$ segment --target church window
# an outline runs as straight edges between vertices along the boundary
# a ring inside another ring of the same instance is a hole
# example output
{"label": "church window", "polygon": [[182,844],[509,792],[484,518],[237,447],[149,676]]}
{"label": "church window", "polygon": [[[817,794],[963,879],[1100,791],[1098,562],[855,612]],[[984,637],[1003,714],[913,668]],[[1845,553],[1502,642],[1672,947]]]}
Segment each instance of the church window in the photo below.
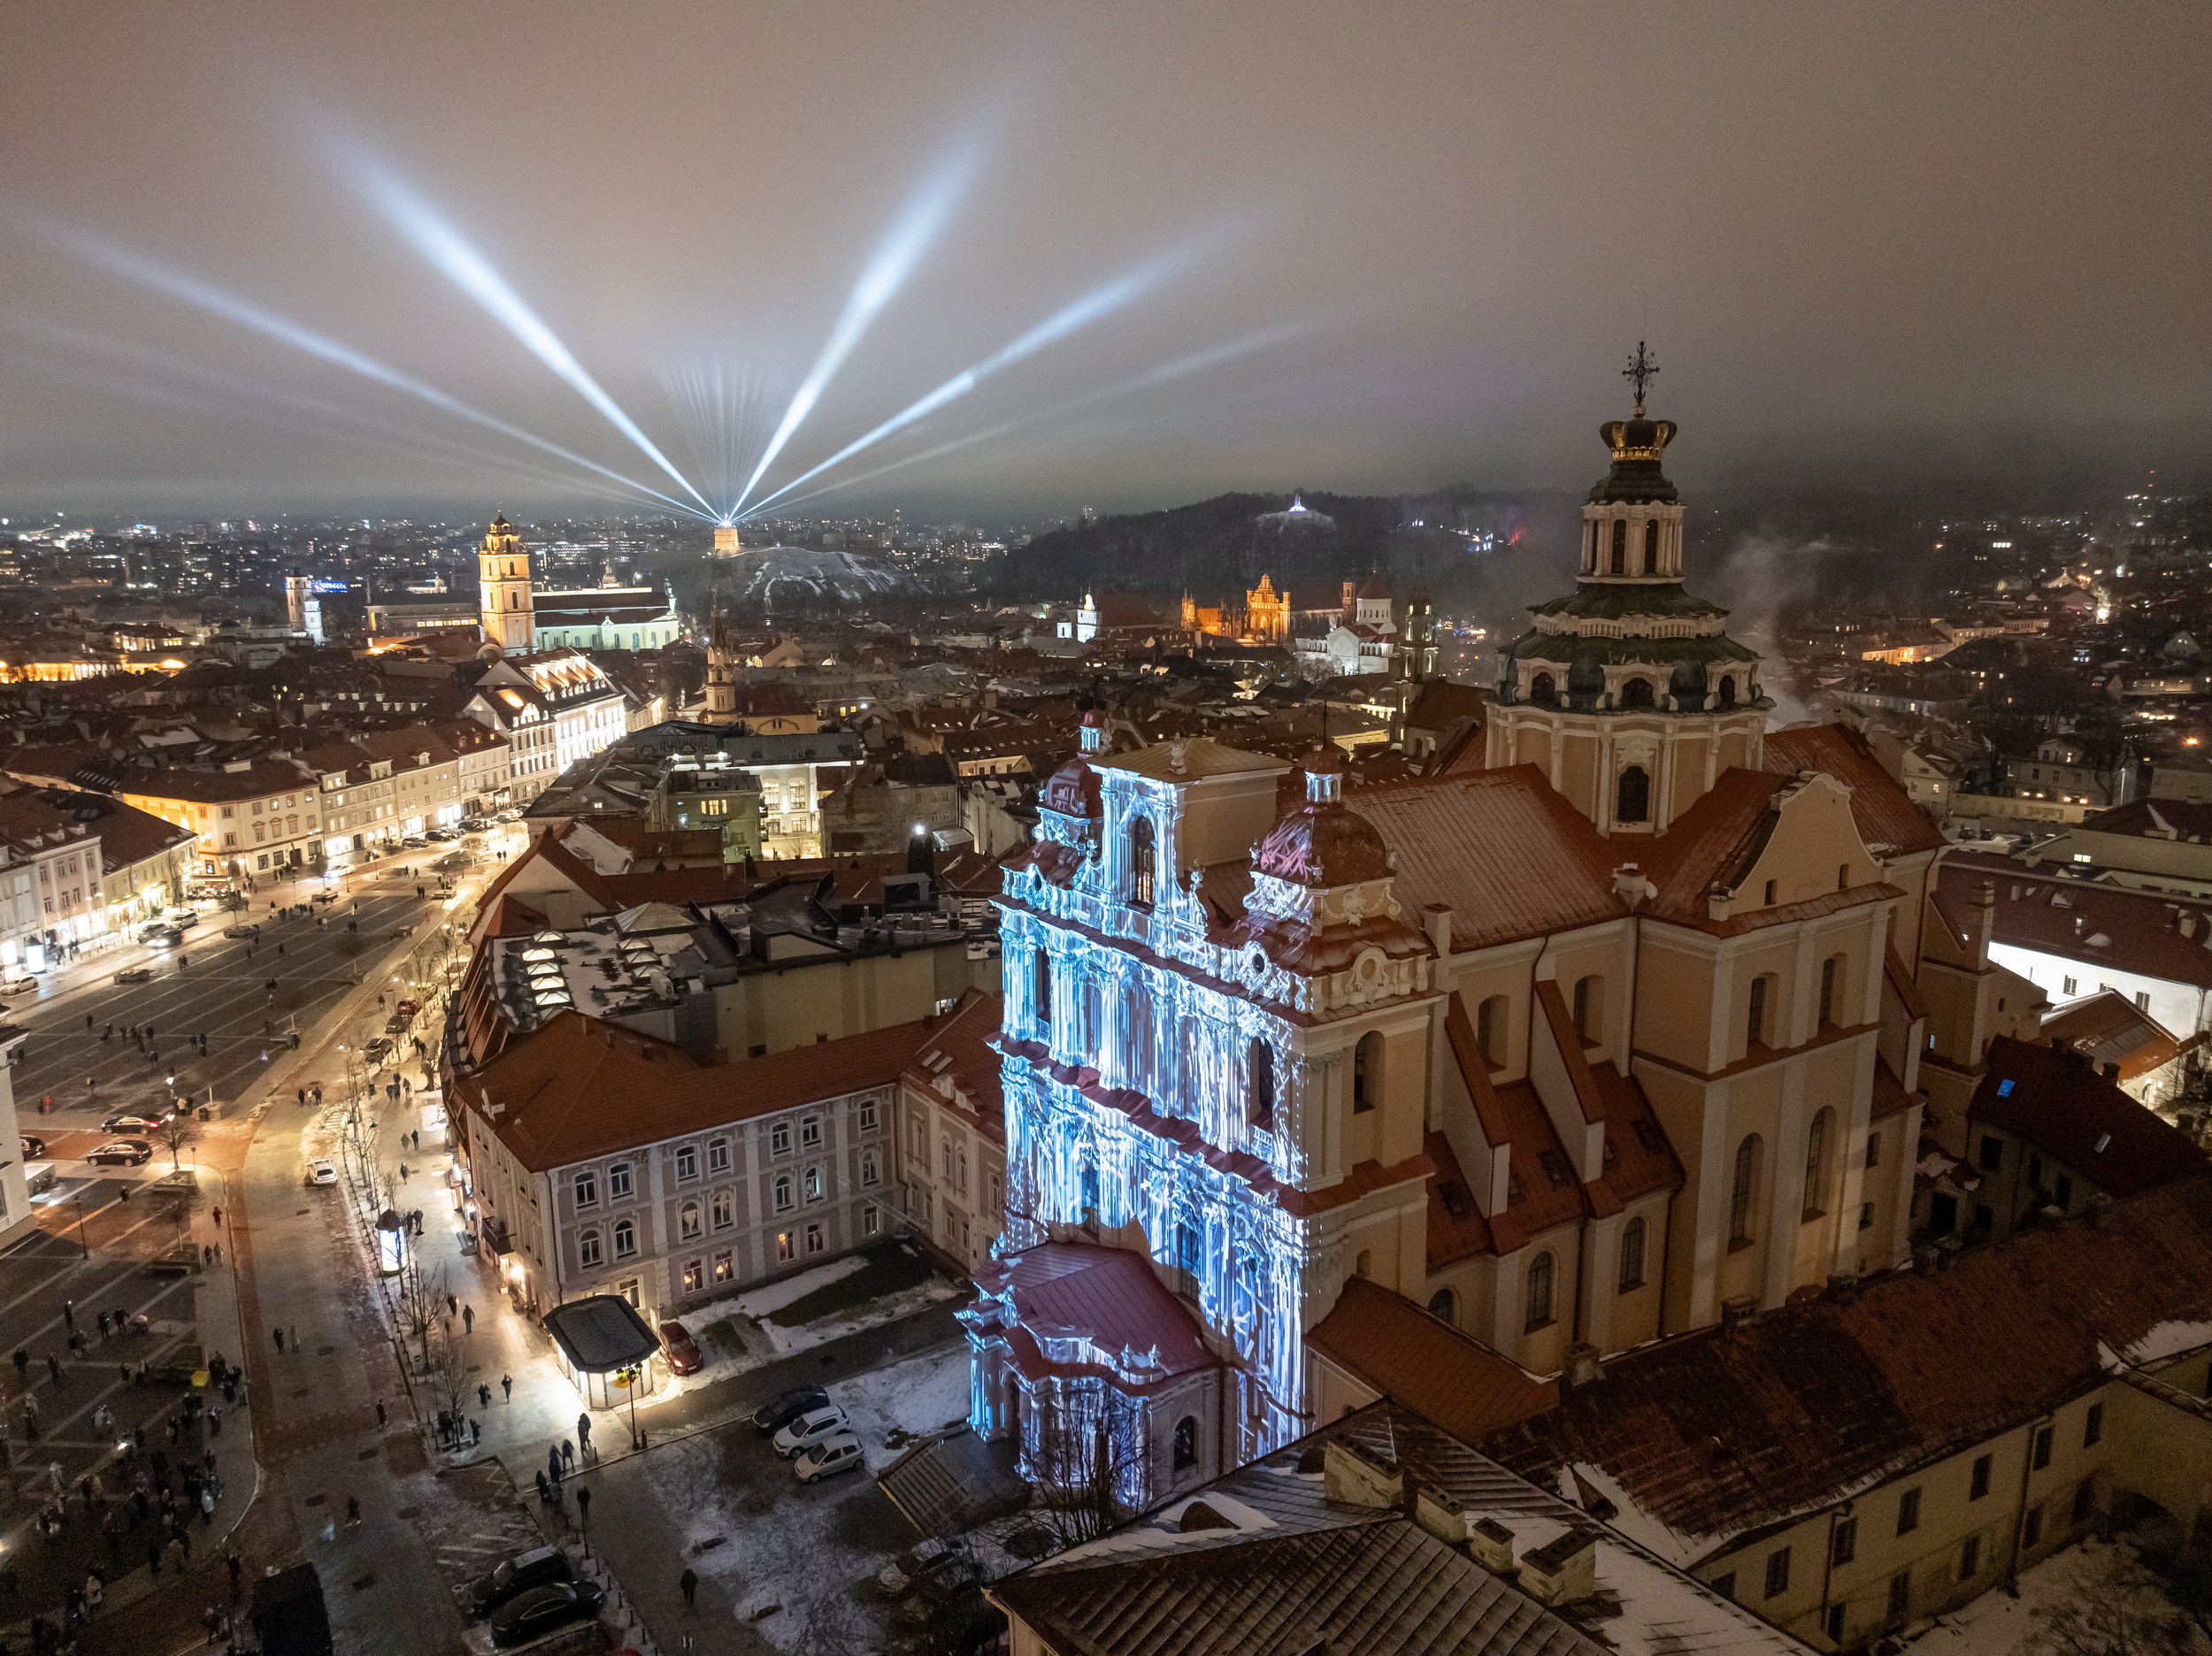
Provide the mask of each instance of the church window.
{"label": "church window", "polygon": [[1429,1301],[1428,1307],[1431,1314],[1448,1324],[1455,1324],[1455,1296],[1450,1288],[1438,1290]]}
{"label": "church window", "polygon": [[1599,540],[1599,523],[1595,520],[1592,520],[1586,540],[1584,564],[1586,572],[1596,573]]}
{"label": "church window", "polygon": [[1720,705],[1729,707],[1735,705],[1737,701],[1736,680],[1734,675],[1723,675],[1719,682],[1718,695]]}
{"label": "church window", "polygon": [[1187,1287],[1195,1293],[1200,1263],[1200,1234],[1197,1226],[1187,1220],[1177,1223],[1174,1233],[1175,1265],[1187,1277]]}
{"label": "church window", "polygon": [[1500,995],[1486,996],[1477,1008],[1476,1033],[1478,1047],[1486,1062],[1493,1065],[1502,1065],[1504,1054],[1505,1028],[1508,1007],[1507,996]]}
{"label": "church window", "polygon": [[1631,1218],[1624,1227],[1620,1249],[1618,1292],[1626,1292],[1641,1286],[1644,1280],[1646,1247],[1647,1230],[1646,1221],[1640,1216]]}
{"label": "church window", "polygon": [[1131,902],[1148,908],[1154,901],[1156,877],[1156,846],[1152,824],[1148,816],[1138,816],[1132,824],[1128,836],[1130,896]]}
{"label": "church window", "polygon": [[1824,1211],[1827,1145],[1833,1119],[1833,1109],[1824,1108],[1816,1113],[1808,1129],[1803,1207],[1807,1218],[1816,1216]]}
{"label": "church window", "polygon": [[1759,1135],[1747,1135],[1740,1143],[1736,1154],[1731,1197],[1729,1238],[1732,1246],[1747,1244],[1751,1239],[1750,1227],[1754,1187],[1760,1149]]}
{"label": "church window", "polygon": [[1353,1109],[1356,1114],[1374,1110],[1380,1093],[1383,1055],[1383,1039],[1379,1032],[1371,1031],[1361,1039],[1355,1050],[1353,1068]]}
{"label": "church window", "polygon": [[1572,995],[1572,1017],[1576,1032],[1586,1046],[1601,1042],[1603,1022],[1603,979],[1592,974],[1578,979],[1575,984]]}
{"label": "church window", "polygon": [[1747,1046],[1762,1046],[1766,1044],[1771,985],[1775,982],[1771,975],[1760,975],[1752,979],[1749,986],[1747,1026]]}
{"label": "church window", "polygon": [[1033,993],[1033,1014],[1036,1023],[1041,1027],[1048,1027],[1052,1020],[1052,976],[1048,953],[1041,945],[1036,949]]}
{"label": "church window", "polygon": [[1263,1040],[1255,1038],[1249,1044],[1248,1051],[1248,1120],[1252,1124],[1265,1127],[1271,1126],[1275,1099],[1274,1065],[1272,1049]]}
{"label": "church window", "polygon": [[1080,1223],[1094,1228],[1100,1223],[1101,1197],[1101,1182],[1095,1164],[1086,1162],[1079,1174]]}
{"label": "church window", "polygon": [[1363,1279],[1371,1278],[1372,1275],[1372,1250],[1361,1249],[1356,1256],[1354,1269],[1355,1276]]}
{"label": "church window", "polygon": [[1172,1468],[1179,1472],[1194,1467],[1197,1464],[1198,1422],[1194,1416],[1186,1415],[1178,1421],[1172,1434]]}
{"label": "church window", "polygon": [[1838,994],[1841,987],[1844,957],[1839,954],[1828,957],[1822,964],[1819,996],[1819,1021],[1824,1026],[1835,1023]]}
{"label": "church window", "polygon": [[1643,541],[1642,572],[1647,575],[1657,572],[1659,525],[1656,519],[1649,519],[1645,524]]}
{"label": "church window", "polygon": [[1525,1330],[1532,1332],[1554,1322],[1554,1294],[1555,1262],[1553,1254],[1548,1251],[1540,1253],[1531,1261],[1526,1275],[1525,1315]]}
{"label": "church window", "polygon": [[1624,518],[1615,518],[1612,526],[1610,556],[1610,573],[1617,575],[1625,574],[1626,571],[1626,522]]}
{"label": "church window", "polygon": [[1641,765],[1630,765],[1622,771],[1617,784],[1616,820],[1621,823],[1640,823],[1648,820],[1649,799],[1649,780],[1647,772]]}
{"label": "church window", "polygon": [[1624,708],[1651,708],[1655,703],[1655,694],[1650,681],[1638,676],[1626,681],[1621,686],[1620,705]]}
{"label": "church window", "polygon": [[1531,680],[1529,695],[1532,702],[1545,705],[1553,704],[1556,699],[1555,681],[1549,672],[1538,672]]}

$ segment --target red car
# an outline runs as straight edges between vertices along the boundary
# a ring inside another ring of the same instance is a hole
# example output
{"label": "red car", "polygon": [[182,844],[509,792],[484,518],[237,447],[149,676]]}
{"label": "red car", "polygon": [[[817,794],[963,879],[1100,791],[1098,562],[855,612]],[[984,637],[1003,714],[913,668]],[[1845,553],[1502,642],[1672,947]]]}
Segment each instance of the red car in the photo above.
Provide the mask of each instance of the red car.
{"label": "red car", "polygon": [[703,1367],[703,1358],[694,1338],[680,1322],[662,1322],[659,1330],[671,1370],[674,1375],[684,1376],[697,1372]]}

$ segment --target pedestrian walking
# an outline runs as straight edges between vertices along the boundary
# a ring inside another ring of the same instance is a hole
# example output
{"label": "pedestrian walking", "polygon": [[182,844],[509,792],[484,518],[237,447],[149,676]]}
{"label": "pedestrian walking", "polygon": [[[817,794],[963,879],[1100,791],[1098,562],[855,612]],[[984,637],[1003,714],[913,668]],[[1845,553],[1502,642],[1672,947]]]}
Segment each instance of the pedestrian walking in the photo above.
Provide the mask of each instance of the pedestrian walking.
{"label": "pedestrian walking", "polygon": [[584,1527],[588,1529],[588,1509],[592,1492],[588,1485],[579,1485],[578,1499],[580,1518]]}
{"label": "pedestrian walking", "polygon": [[211,1220],[219,1231],[222,1224],[222,1210],[219,1206],[211,1209]]}
{"label": "pedestrian walking", "polygon": [[63,1315],[65,1329],[74,1331],[73,1300],[65,1300],[63,1309]]}
{"label": "pedestrian walking", "polygon": [[464,1306],[462,1311],[462,1316],[465,1333],[472,1334],[473,1323],[473,1315],[472,1307]]}
{"label": "pedestrian walking", "polygon": [[226,1552],[225,1561],[228,1572],[233,1597],[236,1595],[240,1588],[242,1568],[242,1561],[234,1551]]}
{"label": "pedestrian walking", "polygon": [[98,1316],[98,1326],[101,1337],[104,1340],[109,1337],[111,1322],[110,1314],[103,1310]]}
{"label": "pedestrian walking", "polygon": [[347,1501],[348,1516],[347,1520],[348,1525],[357,1524],[361,1519],[357,1496],[349,1495]]}
{"label": "pedestrian walking", "polygon": [[60,1364],[57,1356],[50,1352],[45,1357],[51,1381],[58,1386],[61,1379]]}
{"label": "pedestrian walking", "polygon": [[480,1422],[472,1417],[470,1423],[472,1437],[472,1447],[480,1443],[481,1431]]}
{"label": "pedestrian walking", "polygon": [[274,1343],[279,1355],[283,1353],[285,1346],[285,1331],[282,1326],[279,1325],[274,1329],[273,1333]]}
{"label": "pedestrian walking", "polygon": [[687,1566],[679,1579],[679,1586],[687,1612],[694,1610],[698,1581],[696,1571]]}
{"label": "pedestrian walking", "polygon": [[545,1471],[541,1469],[535,1472],[535,1481],[541,1504],[546,1505],[550,1503],[550,1485]]}
{"label": "pedestrian walking", "polygon": [[374,1405],[379,1428],[388,1425],[388,1417],[386,1405],[381,1399],[378,1399]]}
{"label": "pedestrian walking", "polygon": [[588,1453],[590,1449],[591,1437],[591,1424],[588,1414],[580,1412],[577,1421],[577,1438]]}
{"label": "pedestrian walking", "polygon": [[562,1475],[562,1464],[560,1452],[557,1445],[549,1445],[547,1469],[549,1479],[557,1483]]}
{"label": "pedestrian walking", "polygon": [[488,1408],[490,1392],[488,1384],[480,1384],[477,1389],[480,1400],[480,1407]]}
{"label": "pedestrian walking", "polygon": [[501,1384],[505,1401],[511,1405],[511,1401],[512,1379],[511,1375],[503,1373]]}
{"label": "pedestrian walking", "polygon": [[30,1359],[27,1350],[18,1347],[12,1354],[12,1360],[18,1372],[19,1384],[24,1381]]}
{"label": "pedestrian walking", "polygon": [[575,1460],[575,1450],[572,1441],[565,1438],[560,1445],[563,1475],[572,1470]]}

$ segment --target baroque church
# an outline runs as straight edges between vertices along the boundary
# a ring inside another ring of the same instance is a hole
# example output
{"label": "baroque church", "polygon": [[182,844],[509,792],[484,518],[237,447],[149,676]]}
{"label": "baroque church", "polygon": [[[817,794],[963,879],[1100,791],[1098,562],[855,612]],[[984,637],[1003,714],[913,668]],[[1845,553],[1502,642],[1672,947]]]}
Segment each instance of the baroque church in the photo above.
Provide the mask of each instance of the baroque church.
{"label": "baroque church", "polygon": [[501,514],[490,525],[479,550],[480,580],[479,620],[484,640],[509,656],[561,648],[657,651],[681,637],[683,623],[671,590],[614,585],[611,567],[601,586],[570,590],[538,590],[532,586],[529,554],[518,533]]}
{"label": "baroque church", "polygon": [[1853,733],[1834,725],[1768,732],[1758,656],[1726,632],[1726,612],[1685,590],[1684,505],[1662,465],[1675,425],[1645,416],[1640,383],[1633,417],[1601,426],[1611,466],[1586,500],[1578,580],[1504,651],[1480,768],[1343,796],[1341,756],[1317,752],[1302,767],[1202,739],[1109,753],[1102,722],[1043,791],[1035,843],[1004,870],[1002,1070],[1007,1137],[1006,1232],[968,1311],[973,1428],[1018,1443],[1029,1475],[1050,1483],[1069,1444],[1107,1443],[1124,1502],[1142,1507],[1299,1438],[1363,1399],[1314,1336],[1354,1276],[1396,1292],[1537,1376],[1791,1300],[1907,1259],[1923,1110],[1975,1067],[1993,1024],[1992,968],[1931,900],[1941,838]]}

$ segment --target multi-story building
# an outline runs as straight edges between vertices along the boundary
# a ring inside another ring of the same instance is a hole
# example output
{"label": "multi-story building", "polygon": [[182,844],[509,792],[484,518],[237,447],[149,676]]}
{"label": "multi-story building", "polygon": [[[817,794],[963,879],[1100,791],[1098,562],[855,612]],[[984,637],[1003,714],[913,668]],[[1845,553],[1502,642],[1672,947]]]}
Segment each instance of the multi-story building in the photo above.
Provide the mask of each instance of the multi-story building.
{"label": "multi-story building", "polygon": [[104,861],[96,811],[66,809],[56,802],[71,797],[38,787],[17,784],[0,792],[0,963],[43,967],[52,953],[88,940],[108,930],[109,916],[103,892]]}
{"label": "multi-story building", "polygon": [[389,842],[453,824],[497,795],[507,764],[504,741],[496,734],[468,720],[451,720],[395,730],[365,732],[309,749],[303,759],[319,777],[326,836],[323,850],[331,867],[342,867],[363,855],[373,855]]}
{"label": "multi-story building", "polygon": [[1001,1023],[1001,997],[972,992],[923,1045],[900,1079],[896,1162],[906,1229],[964,1275],[987,1261],[1001,1231],[1004,1209],[1005,1131],[998,1055],[993,1044]]}
{"label": "multi-story building", "polygon": [[128,804],[196,833],[199,875],[204,878],[276,878],[320,863],[324,845],[319,780],[317,774],[292,758],[231,761],[209,768],[131,766],[114,771],[111,792]]}
{"label": "multi-story building", "polygon": [[537,654],[492,657],[473,671],[473,692],[465,709],[467,715],[505,739],[510,761],[508,790],[514,802],[532,801],[577,761],[599,753],[627,734],[626,703],[621,692],[585,653],[564,648]]}
{"label": "multi-story building", "polygon": [[[1939,836],[1855,738],[1834,726],[1767,734],[1755,655],[1724,633],[1725,612],[1682,591],[1681,502],[1658,464],[1674,427],[1640,412],[1605,428],[1614,465],[1589,498],[1578,591],[1538,609],[1487,709],[1488,770],[1340,798],[1341,755],[1309,758],[1302,805],[1278,811],[1283,761],[1196,739],[1109,755],[1094,717],[1081,754],[1043,790],[1037,845],[1006,868],[1003,909],[1007,1254],[970,1314],[975,1427],[1035,1447],[1055,1420],[1113,1402],[1164,1435],[1176,1425],[1159,1397],[1204,1393],[1196,1460],[1173,1460],[1175,1488],[1298,1438],[1318,1416],[1307,1335],[1356,1276],[1393,1290],[1534,1373],[1561,1370],[1578,1346],[1611,1353],[1897,1263],[1908,1255],[1925,1010],[1910,984]],[[1088,1250],[1133,1255],[1159,1288],[1160,1352],[1205,1353],[1220,1373],[1064,1354],[1021,1307]]]}

